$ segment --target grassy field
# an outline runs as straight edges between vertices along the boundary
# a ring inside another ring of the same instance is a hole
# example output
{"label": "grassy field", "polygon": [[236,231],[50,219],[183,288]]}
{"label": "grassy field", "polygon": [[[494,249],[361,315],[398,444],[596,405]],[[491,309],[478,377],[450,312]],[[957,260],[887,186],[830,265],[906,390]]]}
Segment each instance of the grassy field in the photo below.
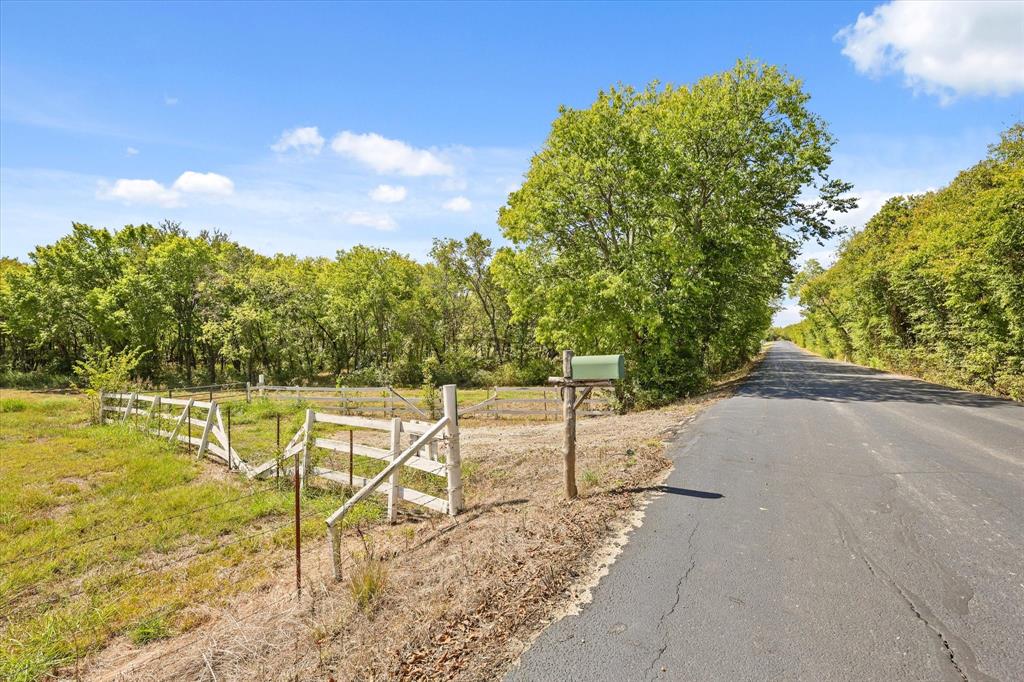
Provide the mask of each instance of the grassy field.
{"label": "grassy field", "polygon": [[[286,561],[294,545],[293,498],[288,481],[249,482],[211,462],[197,462],[181,449],[124,425],[91,425],[89,408],[84,398],[4,390],[0,399],[0,665],[0,679],[31,680],[68,665],[120,634],[139,644],[174,635],[199,624],[196,605],[222,602],[267,580],[275,561]],[[242,453],[247,446],[272,452],[277,409],[286,409],[281,434],[286,441],[298,426],[300,406],[261,404],[235,408],[232,445]],[[343,490],[309,490],[303,501],[304,535],[322,542],[324,517],[344,502]],[[380,505],[375,500],[353,513],[355,519],[380,516]]]}
{"label": "grassy field", "polygon": [[[197,461],[184,450],[140,431],[146,418],[101,426],[91,423],[92,409],[84,397],[3,390],[0,408],[0,680],[34,680],[60,671],[73,676],[78,665],[92,666],[108,644],[128,642],[133,650],[176,646],[184,633],[201,633],[220,621],[210,614],[253,599],[293,569],[292,487],[289,480],[248,481],[213,461]],[[217,398],[231,413],[231,445],[247,462],[259,463],[276,455],[278,421],[283,446],[302,424],[306,408],[318,404],[292,400],[253,400]],[[486,451],[500,452],[495,471],[484,475],[471,438],[464,442],[464,480],[471,500],[480,484],[510,494],[505,459],[516,447],[500,440],[506,428],[558,430],[558,424],[541,425],[536,419],[481,419],[470,420],[481,425]],[[323,519],[343,502],[349,491],[320,482],[306,491],[303,501],[304,548],[319,551],[324,541]],[[378,542],[409,547],[412,536],[428,532],[435,522],[414,513],[400,529],[373,531]],[[403,469],[401,484],[441,497],[445,492],[445,478]],[[376,495],[346,517],[346,525],[382,519],[384,498]],[[314,449],[315,464],[346,470],[347,454]],[[356,430],[355,442],[388,448],[387,432]],[[370,477],[385,465],[378,460],[355,456],[355,473]],[[316,435],[348,440],[344,428],[318,423]],[[593,487],[601,466],[590,467],[581,459],[582,485]],[[460,392],[460,404],[475,404],[490,394],[483,390]],[[391,580],[397,582],[405,569],[391,565]],[[395,622],[396,642],[407,625]],[[412,566],[408,575],[421,575],[422,566]]]}

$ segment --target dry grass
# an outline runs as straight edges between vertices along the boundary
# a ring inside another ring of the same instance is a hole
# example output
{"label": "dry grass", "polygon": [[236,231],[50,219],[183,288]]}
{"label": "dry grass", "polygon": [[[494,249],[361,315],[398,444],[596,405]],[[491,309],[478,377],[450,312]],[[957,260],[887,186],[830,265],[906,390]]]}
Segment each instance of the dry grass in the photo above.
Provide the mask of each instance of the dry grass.
{"label": "dry grass", "polygon": [[[468,509],[455,520],[404,508],[399,525],[366,527],[369,539],[349,530],[345,539],[349,559],[342,584],[332,581],[327,543],[310,543],[304,558],[304,589],[300,601],[294,597],[294,575],[288,562],[279,562],[279,580],[264,591],[233,600],[229,608],[196,607],[195,618],[206,622],[185,635],[140,647],[123,638],[79,667],[86,678],[146,680],[187,679],[493,679],[501,675],[552,617],[577,597],[579,582],[590,576],[611,539],[620,534],[671,465],[664,455],[664,443],[709,403],[727,393],[733,384],[724,384],[715,393],[657,410],[581,421],[578,430],[578,470],[582,477],[581,498],[570,502],[562,498],[561,424],[464,426],[462,443]],[[363,598],[372,583],[372,598]]]}

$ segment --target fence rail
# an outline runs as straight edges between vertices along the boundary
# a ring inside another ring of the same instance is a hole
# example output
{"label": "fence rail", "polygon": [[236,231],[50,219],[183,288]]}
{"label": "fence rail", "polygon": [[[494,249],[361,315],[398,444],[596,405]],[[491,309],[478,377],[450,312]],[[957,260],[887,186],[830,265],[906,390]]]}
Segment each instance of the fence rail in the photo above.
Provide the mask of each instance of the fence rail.
{"label": "fence rail", "polygon": [[[339,415],[307,409],[305,421],[280,453],[260,464],[247,463],[230,444],[230,428],[226,429],[217,400],[204,401],[193,398],[166,398],[161,395],[119,392],[100,393],[100,422],[105,424],[111,414],[119,423],[132,423],[153,435],[196,448],[196,457],[212,456],[250,478],[264,478],[273,472],[297,475],[299,488],[304,488],[308,479],[314,477],[335,483],[358,488],[345,504],[326,519],[332,545],[336,575],[340,578],[340,521],[357,502],[377,490],[388,495],[388,521],[395,522],[399,500],[445,514],[455,515],[463,509],[456,386],[442,386],[444,416],[436,422],[394,416],[389,419],[376,419],[355,415]],[[399,483],[399,471],[402,466],[446,481],[446,496],[436,496]],[[314,447],[349,454],[348,467],[340,469],[314,465],[312,455]],[[354,442],[354,432],[383,431],[390,434],[390,449],[384,449]],[[354,470],[357,456],[388,463],[373,477],[357,475]],[[348,442],[314,432],[317,423],[333,425],[349,432]],[[408,435],[409,445],[402,449],[402,435]],[[438,446],[444,443],[443,459]],[[307,392],[318,390],[300,387]]]}
{"label": "fence rail", "polygon": [[[460,416],[472,415],[476,417],[489,416],[497,419],[506,416],[516,417],[525,416],[542,416],[545,420],[562,418],[562,401],[557,387],[548,386],[528,387],[494,386],[489,395],[484,401],[458,409]],[[600,416],[612,414],[614,405],[614,398],[606,390],[599,394],[591,393],[576,413],[580,416]],[[515,394],[527,393],[528,397],[520,397]]]}

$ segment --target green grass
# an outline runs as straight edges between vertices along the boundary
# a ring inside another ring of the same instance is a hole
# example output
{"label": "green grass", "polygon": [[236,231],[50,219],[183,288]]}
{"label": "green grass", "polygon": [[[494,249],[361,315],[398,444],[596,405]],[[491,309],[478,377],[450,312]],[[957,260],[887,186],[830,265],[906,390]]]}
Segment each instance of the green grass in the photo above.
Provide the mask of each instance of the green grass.
{"label": "green grass", "polygon": [[[138,645],[178,634],[198,624],[192,605],[216,603],[268,581],[276,557],[285,560],[295,540],[291,519],[293,500],[289,484],[210,475],[218,465],[189,458],[183,450],[125,425],[93,425],[84,398],[5,391],[0,428],[0,680],[31,680],[43,677],[121,634]],[[233,414],[233,446],[248,460],[244,442],[261,443],[272,453],[275,421],[269,407],[259,405]],[[309,489],[303,501],[303,536],[323,542],[324,528],[319,521],[343,503],[347,493],[338,489]],[[378,519],[381,515],[381,499],[356,506],[351,521]],[[282,419],[282,442],[286,442],[298,427],[295,413]]]}

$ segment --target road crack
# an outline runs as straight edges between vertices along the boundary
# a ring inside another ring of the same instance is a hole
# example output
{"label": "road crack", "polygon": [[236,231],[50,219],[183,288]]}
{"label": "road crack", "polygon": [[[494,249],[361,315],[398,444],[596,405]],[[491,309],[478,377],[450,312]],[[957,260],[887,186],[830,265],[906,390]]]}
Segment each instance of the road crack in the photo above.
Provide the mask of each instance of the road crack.
{"label": "road crack", "polygon": [[684,585],[688,580],[697,563],[694,555],[693,540],[700,524],[700,520],[697,520],[687,539],[687,547],[691,555],[691,560],[689,565],[677,582],[675,588],[675,598],[671,607],[660,616],[656,630],[662,631],[662,642],[653,659],[645,671],[644,678],[652,680],[657,677],[657,666],[669,646],[668,633],[663,631],[665,621],[672,615],[680,604]]}
{"label": "road crack", "polygon": [[[887,586],[901,598],[911,611],[938,639],[943,653],[956,672],[966,682],[971,682],[966,670],[967,664],[962,665],[949,641],[952,637],[943,633],[949,629],[932,614],[923,603],[894,579],[883,569],[874,563],[863,549],[855,534],[847,521],[833,504],[825,502],[835,518],[841,542],[850,552],[863,562],[873,577]],[[965,658],[973,659],[973,654],[965,644],[962,645]]]}

